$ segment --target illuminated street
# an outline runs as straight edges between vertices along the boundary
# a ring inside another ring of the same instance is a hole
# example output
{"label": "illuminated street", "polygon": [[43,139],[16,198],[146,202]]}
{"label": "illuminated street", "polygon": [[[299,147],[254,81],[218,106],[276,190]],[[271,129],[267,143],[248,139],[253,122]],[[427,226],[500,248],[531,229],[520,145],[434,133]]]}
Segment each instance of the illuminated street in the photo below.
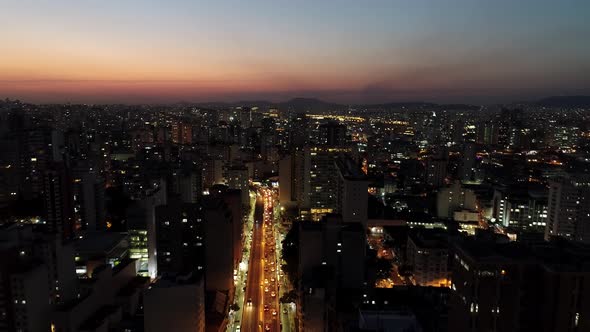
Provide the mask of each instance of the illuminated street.
{"label": "illuminated street", "polygon": [[262,290],[260,286],[263,266],[262,265],[262,222],[264,203],[261,197],[257,197],[256,202],[254,216],[254,224],[252,234],[252,246],[250,254],[250,260],[248,270],[248,275],[246,289],[246,296],[244,297],[242,323],[242,331],[257,331],[262,330],[262,317],[263,311],[262,294]]}
{"label": "illuminated street", "polygon": [[273,220],[273,199],[271,190],[261,189],[257,198],[254,216],[255,222],[252,235],[252,246],[248,271],[248,277],[243,307],[244,308],[241,327],[242,331],[280,331],[279,298],[279,289],[277,280],[279,276],[276,254]]}

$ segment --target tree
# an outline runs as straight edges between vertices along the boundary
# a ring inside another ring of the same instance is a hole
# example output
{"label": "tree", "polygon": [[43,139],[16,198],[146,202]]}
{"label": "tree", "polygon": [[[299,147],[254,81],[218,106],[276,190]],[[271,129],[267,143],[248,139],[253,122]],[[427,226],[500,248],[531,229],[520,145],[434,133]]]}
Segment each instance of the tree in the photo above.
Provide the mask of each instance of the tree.
{"label": "tree", "polygon": [[293,290],[290,291],[282,295],[279,301],[284,304],[296,302],[297,298],[298,298],[297,293]]}
{"label": "tree", "polygon": [[282,270],[289,278],[289,279],[295,288],[297,281],[298,274],[299,254],[299,223],[294,222],[282,242],[282,257],[286,264],[282,265]]}

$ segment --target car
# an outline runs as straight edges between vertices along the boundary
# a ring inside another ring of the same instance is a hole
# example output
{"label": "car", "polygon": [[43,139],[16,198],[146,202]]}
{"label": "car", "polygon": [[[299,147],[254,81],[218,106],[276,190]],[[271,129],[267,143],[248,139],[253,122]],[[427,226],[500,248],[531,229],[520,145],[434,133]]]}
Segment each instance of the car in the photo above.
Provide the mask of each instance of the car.
{"label": "car", "polygon": [[287,314],[287,310],[286,306],[283,310],[283,313],[286,314]]}
{"label": "car", "polygon": [[266,303],[264,306],[264,311],[268,311],[269,309],[269,307]]}
{"label": "car", "polygon": [[271,282],[275,282],[275,278],[273,277],[271,277]]}
{"label": "car", "polygon": [[269,324],[265,324],[265,331],[270,331],[270,325]]}
{"label": "car", "polygon": [[267,287],[265,287],[265,292],[269,292],[269,288]]}
{"label": "car", "polygon": [[247,306],[252,306],[252,298],[248,298],[247,302]]}
{"label": "car", "polygon": [[272,315],[275,316],[277,315],[277,312],[274,308],[272,311]]}
{"label": "car", "polygon": [[276,295],[275,291],[272,291],[271,294],[272,297],[275,297]]}

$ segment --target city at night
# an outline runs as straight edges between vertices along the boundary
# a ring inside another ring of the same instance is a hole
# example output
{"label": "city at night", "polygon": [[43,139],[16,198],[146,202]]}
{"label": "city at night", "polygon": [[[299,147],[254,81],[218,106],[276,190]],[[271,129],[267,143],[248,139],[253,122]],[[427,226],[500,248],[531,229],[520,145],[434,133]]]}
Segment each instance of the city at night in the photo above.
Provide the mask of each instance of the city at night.
{"label": "city at night", "polygon": [[590,332],[590,1],[508,0],[241,1],[219,0],[40,1],[24,0],[0,2],[0,211],[0,332],[530,332]]}

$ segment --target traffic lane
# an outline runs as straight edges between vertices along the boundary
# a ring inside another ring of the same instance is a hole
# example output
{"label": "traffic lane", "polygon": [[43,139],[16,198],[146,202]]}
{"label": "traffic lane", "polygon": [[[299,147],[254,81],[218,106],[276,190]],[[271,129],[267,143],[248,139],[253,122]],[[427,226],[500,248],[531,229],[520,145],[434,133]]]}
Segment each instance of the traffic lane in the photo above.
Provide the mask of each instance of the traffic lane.
{"label": "traffic lane", "polygon": [[[265,240],[264,246],[265,261],[264,275],[263,275],[265,291],[265,304],[268,304],[268,310],[265,316],[265,330],[267,327],[272,331],[280,331],[281,329],[280,308],[278,296],[279,292],[278,285],[275,243],[274,232],[271,213],[272,213],[272,208],[267,208],[265,215],[265,226],[263,232]],[[267,214],[270,218],[266,221]]]}
{"label": "traffic lane", "polygon": [[262,274],[261,272],[262,268],[261,262],[262,256],[262,248],[261,244],[262,236],[262,222],[264,207],[262,199],[258,199],[256,203],[255,212],[255,222],[253,228],[252,245],[248,273],[248,278],[246,290],[242,327],[242,331],[258,331],[260,326],[260,312],[262,309],[262,298],[260,294],[260,285]]}
{"label": "traffic lane", "polygon": [[258,318],[258,311],[262,306],[262,301],[259,290],[259,285],[261,277],[260,254],[261,248],[259,239],[260,237],[260,226],[255,224],[253,235],[251,260],[250,261],[250,266],[248,270],[248,279],[246,291],[244,315],[242,327],[242,331],[257,331],[259,323]]}

